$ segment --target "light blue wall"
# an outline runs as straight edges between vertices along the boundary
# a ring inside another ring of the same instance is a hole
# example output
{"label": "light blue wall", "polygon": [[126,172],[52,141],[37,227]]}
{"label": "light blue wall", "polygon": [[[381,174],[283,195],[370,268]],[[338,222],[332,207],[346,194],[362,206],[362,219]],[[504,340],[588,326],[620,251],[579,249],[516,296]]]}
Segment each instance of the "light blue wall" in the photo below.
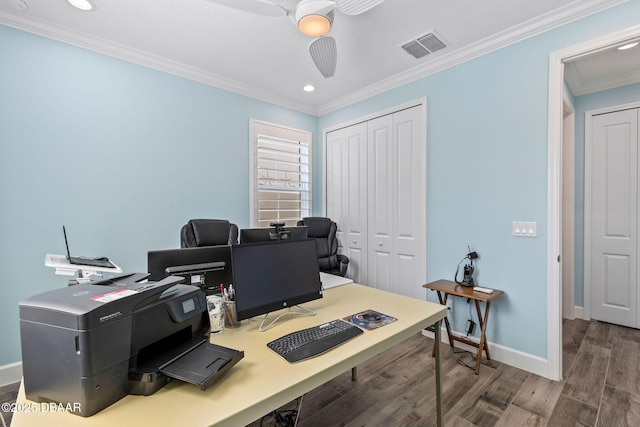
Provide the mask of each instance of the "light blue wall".
{"label": "light blue wall", "polygon": [[584,200],[585,142],[585,115],[587,111],[636,102],[640,102],[640,84],[635,84],[613,89],[575,97],[574,101],[576,122],[575,131],[575,166],[576,170],[575,193],[575,273],[575,306],[584,307]]}
{"label": "light blue wall", "polygon": [[228,218],[242,227],[249,226],[249,119],[254,118],[316,132],[317,118],[184,79],[6,27],[0,25],[0,271],[2,275],[2,296],[0,300],[0,365],[20,361],[18,302],[31,295],[66,285],[67,278],[44,266],[45,253],[64,253],[62,224],[67,226],[72,254],[80,255],[107,255],[128,272],[146,271],[147,250],[179,247],[179,229],[189,218]]}
{"label": "light blue wall", "polygon": [[[636,24],[640,11],[640,1],[636,0],[535,37],[332,113],[320,118],[320,128],[327,128],[422,97],[427,97],[427,168],[427,276],[429,281],[445,278],[452,279],[458,262],[466,253],[468,245],[479,253],[476,278],[479,284],[505,290],[505,296],[491,306],[491,320],[488,326],[488,339],[506,347],[544,358],[547,354],[547,229],[548,58],[550,53]],[[511,237],[511,221],[537,221],[537,238]],[[454,329],[462,331],[470,313],[466,302],[458,299],[452,316]],[[429,299],[435,301],[435,295],[429,294]]]}
{"label": "light blue wall", "polygon": [[[505,290],[507,295],[492,306],[488,335],[492,341],[538,356],[546,356],[546,163],[546,59],[541,52],[539,61],[529,61],[529,49],[514,46],[405,86],[363,104],[371,103],[371,112],[423,96],[427,96],[427,280],[431,281],[443,278],[453,279],[457,263],[466,254],[468,245],[479,254],[475,276],[478,284]],[[537,221],[539,238],[512,238],[511,221]],[[453,312],[454,328],[461,332],[470,312],[466,302],[459,300]],[[345,115],[341,112],[321,120],[324,127],[344,120]],[[527,62],[524,85],[514,63]],[[435,295],[430,295],[430,300],[436,301]]]}
{"label": "light blue wall", "polygon": [[[517,44],[335,112],[316,118],[12,29],[0,26],[0,270],[4,274],[3,296],[0,300],[0,365],[20,360],[17,302],[30,295],[67,284],[65,279],[44,266],[44,254],[64,251],[60,226],[67,224],[74,254],[109,255],[127,271],[145,271],[147,250],[178,246],[178,229],[187,219],[199,216],[228,218],[245,227],[249,222],[248,119],[255,118],[314,131],[314,213],[319,213],[321,194],[320,130],[424,96],[428,101],[427,263],[429,280],[451,277],[468,244],[479,253],[476,276],[480,284],[504,289],[507,295],[493,305],[488,339],[505,347],[546,358],[546,269],[548,53],[637,24],[640,0],[633,1]],[[538,222],[538,238],[512,238],[511,222],[517,219]],[[454,328],[461,331],[466,318],[466,304],[460,301],[454,315]],[[71,183],[88,181],[75,190]],[[102,186],[102,191],[91,191],[90,186]]]}

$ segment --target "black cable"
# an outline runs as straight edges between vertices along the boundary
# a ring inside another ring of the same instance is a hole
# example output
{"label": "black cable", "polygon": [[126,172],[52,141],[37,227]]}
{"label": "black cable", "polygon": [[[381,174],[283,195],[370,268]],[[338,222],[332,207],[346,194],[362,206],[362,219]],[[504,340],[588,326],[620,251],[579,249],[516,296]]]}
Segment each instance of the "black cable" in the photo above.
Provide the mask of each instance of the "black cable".
{"label": "black cable", "polygon": [[456,270],[454,277],[454,281],[458,284],[462,284],[462,282],[458,280],[459,267],[465,260],[469,258],[470,257],[466,256],[462,258],[457,265]]}
{"label": "black cable", "polygon": [[[465,361],[461,358],[459,358],[455,361],[462,366],[463,366],[475,371],[475,366],[470,366],[464,362]],[[457,353],[467,353],[471,356],[472,360],[477,361],[477,357],[471,352],[469,351],[463,350]]]}
{"label": "black cable", "polygon": [[265,426],[264,422],[271,416],[271,425],[285,427],[294,427],[297,420],[301,402],[301,398],[296,399],[296,400],[296,405],[294,409],[284,410],[275,410],[268,414],[262,417],[260,422],[260,426]]}
{"label": "black cable", "polygon": [[[467,300],[467,301],[469,308],[469,320],[472,321],[472,312],[470,299]],[[471,328],[468,328],[466,337],[468,338],[470,333]]]}
{"label": "black cable", "polygon": [[470,366],[465,363],[462,359],[457,359],[456,362],[462,366],[466,367],[472,370],[475,370],[475,367]]}

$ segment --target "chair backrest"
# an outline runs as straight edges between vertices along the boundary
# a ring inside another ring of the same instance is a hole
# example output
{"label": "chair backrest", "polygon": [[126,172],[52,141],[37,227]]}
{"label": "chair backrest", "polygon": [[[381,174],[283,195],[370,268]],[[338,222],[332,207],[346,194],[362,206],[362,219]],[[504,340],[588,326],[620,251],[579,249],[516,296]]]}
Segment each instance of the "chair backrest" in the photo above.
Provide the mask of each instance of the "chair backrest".
{"label": "chair backrest", "polygon": [[214,219],[192,219],[181,228],[181,248],[226,245],[236,244],[238,241],[238,226],[226,220]]}
{"label": "chair backrest", "polygon": [[338,225],[329,218],[321,217],[307,217],[297,222],[297,226],[305,225],[308,229],[308,238],[315,238],[320,271],[330,271],[340,269],[337,253],[338,249],[338,243],[336,235]]}

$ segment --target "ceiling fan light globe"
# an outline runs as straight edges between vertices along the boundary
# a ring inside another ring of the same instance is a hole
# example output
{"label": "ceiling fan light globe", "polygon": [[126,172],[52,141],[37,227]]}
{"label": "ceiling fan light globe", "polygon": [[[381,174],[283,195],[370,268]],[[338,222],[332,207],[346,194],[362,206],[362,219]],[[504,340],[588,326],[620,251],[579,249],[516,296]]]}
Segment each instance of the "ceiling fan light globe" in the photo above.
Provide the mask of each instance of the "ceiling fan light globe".
{"label": "ceiling fan light globe", "polygon": [[298,22],[298,27],[300,31],[304,34],[308,36],[315,37],[322,36],[328,33],[331,28],[331,20],[326,16],[314,14],[310,14],[302,17]]}

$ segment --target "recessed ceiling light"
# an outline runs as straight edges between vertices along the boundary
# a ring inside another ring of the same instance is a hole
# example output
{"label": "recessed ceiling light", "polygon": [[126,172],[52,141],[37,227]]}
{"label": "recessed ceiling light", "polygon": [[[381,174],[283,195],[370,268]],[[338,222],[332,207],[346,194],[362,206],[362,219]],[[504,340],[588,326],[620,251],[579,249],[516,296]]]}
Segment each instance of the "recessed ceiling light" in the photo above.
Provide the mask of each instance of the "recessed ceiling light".
{"label": "recessed ceiling light", "polygon": [[315,89],[316,88],[312,85],[308,84],[303,87],[303,89],[304,91],[309,92],[313,92]]}
{"label": "recessed ceiling light", "polygon": [[640,43],[640,41],[636,41],[618,47],[617,49],[620,50],[624,50],[632,48],[636,46]]}
{"label": "recessed ceiling light", "polygon": [[84,11],[92,11],[96,9],[95,5],[89,0],[67,0],[71,5],[75,7]]}

